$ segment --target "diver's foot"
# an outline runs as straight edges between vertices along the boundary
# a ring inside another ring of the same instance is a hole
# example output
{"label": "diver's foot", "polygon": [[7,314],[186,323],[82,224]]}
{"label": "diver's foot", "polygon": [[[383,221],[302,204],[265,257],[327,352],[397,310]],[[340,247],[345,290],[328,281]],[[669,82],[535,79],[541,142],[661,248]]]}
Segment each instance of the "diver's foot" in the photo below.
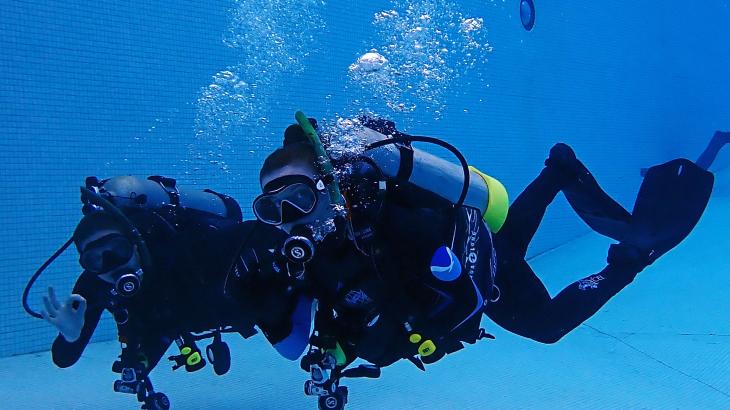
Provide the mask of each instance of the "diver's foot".
{"label": "diver's foot", "polygon": [[612,265],[630,266],[640,270],[649,265],[656,259],[652,257],[653,252],[644,250],[634,245],[626,243],[611,244],[608,253],[607,262]]}
{"label": "diver's foot", "polygon": [[579,161],[571,147],[563,143],[558,143],[551,148],[549,156],[545,161],[545,166],[555,170],[560,176],[563,187],[574,182],[579,182],[583,176],[591,174],[586,167]]}

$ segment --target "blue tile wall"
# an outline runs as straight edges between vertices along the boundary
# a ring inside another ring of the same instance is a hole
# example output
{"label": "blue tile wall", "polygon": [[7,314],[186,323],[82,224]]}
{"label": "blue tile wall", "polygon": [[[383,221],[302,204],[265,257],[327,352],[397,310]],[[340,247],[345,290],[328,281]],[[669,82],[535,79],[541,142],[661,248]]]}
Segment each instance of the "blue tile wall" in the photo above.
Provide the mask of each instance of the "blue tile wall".
{"label": "blue tile wall", "polygon": [[[48,326],[23,314],[19,299],[28,276],[69,236],[80,216],[78,187],[87,175],[160,174],[177,178],[181,184],[226,192],[240,200],[246,217],[252,217],[248,203],[256,193],[258,167],[265,155],[279,143],[282,130],[293,120],[293,111],[303,109],[311,116],[330,119],[349,111],[363,98],[348,81],[348,66],[369,49],[383,45],[372,22],[374,13],[395,7],[391,1],[292,1],[292,6],[308,5],[304,13],[312,32],[289,33],[279,19],[290,24],[297,15],[293,9],[261,10],[257,27],[269,27],[295,42],[297,64],[257,65],[255,56],[270,52],[264,37],[258,47],[231,48],[231,33],[253,39],[266,33],[241,32],[241,13],[252,11],[246,1],[31,1],[5,0],[0,15],[0,117],[4,139],[0,139],[0,238],[0,357],[47,349],[55,334]],[[482,17],[492,52],[452,85],[460,92],[447,93],[442,101],[446,107],[440,120],[422,106],[411,113],[384,112],[411,132],[442,137],[462,149],[471,163],[502,180],[514,197],[539,172],[549,147],[556,141],[569,142],[609,192],[629,207],[640,183],[638,168],[683,154],[694,159],[715,128],[730,128],[727,35],[725,23],[730,16],[726,1],[711,1],[699,8],[687,2],[671,1],[661,3],[628,1],[582,2],[536,1],[538,14],[536,29],[528,33],[520,26],[516,1],[429,1],[435,4],[449,4],[465,16]],[[587,232],[562,199],[551,208],[530,252],[534,256]],[[70,251],[43,275],[31,294],[31,304],[38,306],[45,288],[51,285],[67,295],[78,273],[75,253]],[[255,84],[254,96],[232,101],[219,97],[212,109],[201,100],[225,71],[231,71],[249,86]],[[95,340],[115,338],[114,326],[107,318],[96,332]],[[259,107],[234,114],[215,111],[236,108],[236,103]],[[728,164],[728,156],[722,155],[718,164]],[[271,0],[271,8],[285,3]]]}

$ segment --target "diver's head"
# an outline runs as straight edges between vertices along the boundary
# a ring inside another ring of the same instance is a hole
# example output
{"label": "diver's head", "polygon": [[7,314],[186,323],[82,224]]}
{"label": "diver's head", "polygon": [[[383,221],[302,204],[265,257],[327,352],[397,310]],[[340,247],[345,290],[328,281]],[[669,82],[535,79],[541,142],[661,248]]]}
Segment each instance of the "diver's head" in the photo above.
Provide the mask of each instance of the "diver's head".
{"label": "diver's head", "polygon": [[278,226],[289,234],[307,234],[302,230],[312,230],[312,226],[325,223],[334,216],[326,185],[317,171],[315,163],[316,157],[312,148],[308,143],[298,141],[290,143],[285,143],[284,147],[276,150],[266,158],[260,172],[260,182],[263,193],[256,198],[253,204],[254,213],[259,220],[265,223]]}
{"label": "diver's head", "polygon": [[141,285],[142,270],[139,252],[136,245],[124,234],[124,230],[114,218],[104,212],[94,212],[87,215],[79,222],[73,235],[73,239],[79,253],[79,263],[89,273],[96,274],[99,279],[115,286],[116,291],[123,296],[131,296],[135,294]]}

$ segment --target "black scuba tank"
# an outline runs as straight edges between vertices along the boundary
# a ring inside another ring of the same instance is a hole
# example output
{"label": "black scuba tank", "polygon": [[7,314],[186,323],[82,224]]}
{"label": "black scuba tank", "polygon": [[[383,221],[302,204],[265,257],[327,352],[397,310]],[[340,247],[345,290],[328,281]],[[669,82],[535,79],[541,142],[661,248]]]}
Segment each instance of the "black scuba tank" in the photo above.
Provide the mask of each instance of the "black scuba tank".
{"label": "black scuba tank", "polygon": [[86,187],[102,196],[125,213],[135,209],[141,209],[157,211],[172,207],[195,210],[238,221],[242,221],[242,215],[240,207],[237,202],[230,197],[208,189],[204,190],[182,190],[177,187],[176,180],[159,176],[151,176],[145,179],[134,176],[119,176],[99,181],[97,177],[87,177],[86,182]]}

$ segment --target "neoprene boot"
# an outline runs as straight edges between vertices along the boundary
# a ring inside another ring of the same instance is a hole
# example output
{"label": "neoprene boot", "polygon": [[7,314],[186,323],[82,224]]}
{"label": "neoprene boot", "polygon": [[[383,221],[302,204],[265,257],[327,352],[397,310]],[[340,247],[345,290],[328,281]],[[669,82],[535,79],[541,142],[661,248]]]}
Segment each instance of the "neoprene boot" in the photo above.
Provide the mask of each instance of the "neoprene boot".
{"label": "neoprene boot", "polygon": [[545,161],[545,166],[556,171],[559,176],[561,184],[564,187],[576,182],[580,182],[585,176],[591,175],[587,168],[577,158],[571,147],[563,143],[557,143],[550,149],[549,156]]}
{"label": "neoprene boot", "polygon": [[652,257],[651,252],[641,249],[637,246],[626,243],[610,244],[607,259],[608,264],[628,267],[637,272],[642,270],[656,259]]}

